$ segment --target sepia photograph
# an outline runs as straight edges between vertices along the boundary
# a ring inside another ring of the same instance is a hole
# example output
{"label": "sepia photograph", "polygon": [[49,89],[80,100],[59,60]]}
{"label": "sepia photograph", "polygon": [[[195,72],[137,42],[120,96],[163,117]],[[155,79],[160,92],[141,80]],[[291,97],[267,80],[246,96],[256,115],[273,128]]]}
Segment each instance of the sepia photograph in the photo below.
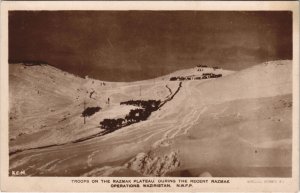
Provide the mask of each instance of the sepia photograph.
{"label": "sepia photograph", "polygon": [[[293,129],[295,112],[298,102],[293,89],[295,58],[293,44],[293,11],[288,10],[88,10],[7,10],[7,36],[8,108],[7,144],[8,176],[12,178],[31,177],[111,177],[125,181],[112,181],[118,183],[131,183],[131,188],[140,182],[118,177],[139,177],[136,179],[182,179],[208,180],[212,183],[230,183],[228,179],[259,178],[293,179],[293,155],[295,134]],[[156,187],[167,187],[168,181],[157,181],[164,185]]]}

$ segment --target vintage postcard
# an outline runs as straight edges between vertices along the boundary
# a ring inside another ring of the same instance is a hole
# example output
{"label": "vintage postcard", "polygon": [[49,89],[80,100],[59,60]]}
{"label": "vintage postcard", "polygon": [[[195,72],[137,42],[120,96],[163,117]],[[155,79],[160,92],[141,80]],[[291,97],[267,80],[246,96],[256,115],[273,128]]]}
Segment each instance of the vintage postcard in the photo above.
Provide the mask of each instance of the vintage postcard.
{"label": "vintage postcard", "polygon": [[116,2],[22,2],[1,2],[1,191],[80,191],[113,192],[195,192],[204,191],[225,192],[230,191],[265,192],[294,192],[298,190],[299,80],[299,3],[294,1],[258,2],[193,2]]}

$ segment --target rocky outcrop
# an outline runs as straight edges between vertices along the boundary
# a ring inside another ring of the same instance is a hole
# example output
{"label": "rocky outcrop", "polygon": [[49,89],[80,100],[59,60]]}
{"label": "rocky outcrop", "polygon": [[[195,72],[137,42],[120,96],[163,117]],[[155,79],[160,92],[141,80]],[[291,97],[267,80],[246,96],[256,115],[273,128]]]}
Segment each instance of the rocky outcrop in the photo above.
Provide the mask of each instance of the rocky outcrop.
{"label": "rocky outcrop", "polygon": [[125,164],[125,167],[129,169],[133,170],[145,176],[163,176],[168,172],[172,171],[180,166],[180,162],[178,158],[178,154],[175,152],[170,152],[172,153],[162,156],[153,157],[150,153],[146,154],[147,153],[140,153],[135,157]]}

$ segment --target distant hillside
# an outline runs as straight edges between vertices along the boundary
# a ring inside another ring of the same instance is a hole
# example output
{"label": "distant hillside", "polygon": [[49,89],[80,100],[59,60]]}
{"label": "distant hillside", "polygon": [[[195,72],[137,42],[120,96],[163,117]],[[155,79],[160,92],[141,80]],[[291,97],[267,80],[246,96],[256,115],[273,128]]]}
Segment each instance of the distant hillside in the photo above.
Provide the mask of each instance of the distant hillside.
{"label": "distant hillside", "polygon": [[288,94],[292,93],[292,60],[282,60],[280,61],[274,61],[263,63],[227,76],[219,80],[203,83],[193,82],[195,87],[193,96],[203,99],[202,101],[205,103],[210,103],[227,101],[246,98],[253,98],[268,97],[280,95]]}
{"label": "distant hillside", "polygon": [[192,77],[200,77],[204,74],[209,73],[218,74],[222,74],[222,76],[226,76],[230,74],[236,72],[219,68],[206,66],[207,65],[198,65],[193,68],[180,70],[174,72],[164,76],[157,78],[166,80],[166,79],[170,80],[173,77]]}

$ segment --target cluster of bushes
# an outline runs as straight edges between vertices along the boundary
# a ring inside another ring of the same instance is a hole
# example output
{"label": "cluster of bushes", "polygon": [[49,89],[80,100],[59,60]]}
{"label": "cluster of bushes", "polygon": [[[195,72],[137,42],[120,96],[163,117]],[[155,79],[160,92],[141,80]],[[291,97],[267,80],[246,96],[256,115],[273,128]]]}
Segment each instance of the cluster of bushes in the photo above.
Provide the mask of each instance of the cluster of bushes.
{"label": "cluster of bushes", "polygon": [[149,109],[134,109],[130,111],[129,114],[125,116],[126,121],[130,124],[138,122],[147,120],[147,118],[151,115],[152,111]]}
{"label": "cluster of bushes", "polygon": [[180,80],[178,81],[191,80],[198,80],[212,78],[217,78],[222,77],[222,74],[207,73],[203,73],[202,76],[196,77],[181,77],[183,76],[176,77],[172,77],[171,76],[170,81],[175,81]]}
{"label": "cluster of bushes", "polygon": [[100,122],[101,129],[102,128],[106,130],[102,133],[105,134],[112,132],[121,128],[141,121],[145,121],[150,116],[152,112],[157,110],[158,109],[161,102],[160,100],[156,101],[157,100],[150,100],[146,101],[140,100],[132,100],[128,101],[122,102],[119,104],[132,105],[141,107],[143,108],[137,109],[133,109],[124,117],[126,118],[110,119],[105,119]]}
{"label": "cluster of bushes", "polygon": [[222,77],[222,74],[207,73],[203,73],[202,75],[202,79],[213,78],[217,78]]}
{"label": "cluster of bushes", "polygon": [[151,111],[154,111],[158,109],[160,104],[161,104],[161,101],[159,100],[128,100],[130,101],[121,102],[120,105],[131,105],[141,107],[145,109],[147,109]]}
{"label": "cluster of bushes", "polygon": [[197,65],[197,67],[207,68],[209,66],[205,65]]}
{"label": "cluster of bushes", "polygon": [[97,112],[101,109],[98,105],[97,107],[88,107],[82,112],[82,116],[84,117],[88,117],[91,116]]}
{"label": "cluster of bushes", "polygon": [[170,80],[170,81],[174,81],[178,80],[181,81],[188,80],[192,80],[192,78],[190,77],[186,77],[179,76],[175,77],[171,77]]}
{"label": "cluster of bushes", "polygon": [[122,127],[123,126],[123,122],[126,121],[122,118],[118,118],[120,119],[104,119],[104,120],[100,122],[100,124],[102,128],[107,130],[111,132]]}

